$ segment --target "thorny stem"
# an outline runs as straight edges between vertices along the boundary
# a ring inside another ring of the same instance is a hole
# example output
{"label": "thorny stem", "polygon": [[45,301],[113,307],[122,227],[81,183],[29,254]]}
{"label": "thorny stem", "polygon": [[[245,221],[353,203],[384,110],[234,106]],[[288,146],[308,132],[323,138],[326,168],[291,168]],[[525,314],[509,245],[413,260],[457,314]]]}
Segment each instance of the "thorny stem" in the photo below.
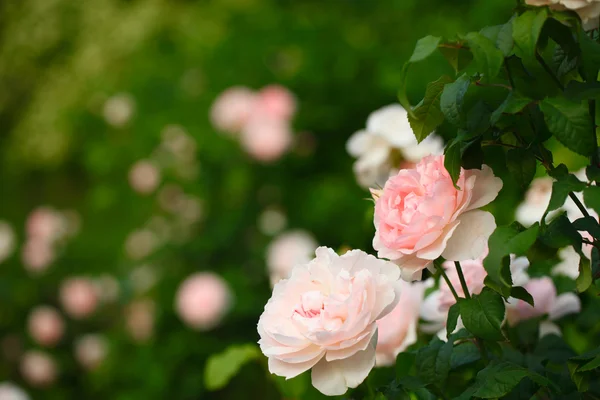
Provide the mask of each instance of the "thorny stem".
{"label": "thorny stem", "polygon": [[464,294],[467,299],[471,298],[462,269],[459,261],[455,261],[454,263],[456,267],[459,278]]}

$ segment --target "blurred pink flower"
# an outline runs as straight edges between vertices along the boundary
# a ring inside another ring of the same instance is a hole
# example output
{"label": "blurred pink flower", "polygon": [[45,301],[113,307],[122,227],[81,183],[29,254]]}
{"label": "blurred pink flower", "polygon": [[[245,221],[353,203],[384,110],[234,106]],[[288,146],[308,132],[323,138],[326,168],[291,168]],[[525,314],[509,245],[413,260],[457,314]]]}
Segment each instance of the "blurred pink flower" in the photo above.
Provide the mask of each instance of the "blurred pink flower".
{"label": "blurred pink flower", "polygon": [[136,300],[128,305],[125,311],[126,324],[126,328],[133,340],[137,342],[146,342],[152,337],[154,329],[155,311],[155,303],[149,299],[143,299],[139,300]]}
{"label": "blurred pink flower", "polygon": [[[461,261],[461,268],[463,272],[468,289],[470,294],[480,294],[484,286],[484,279],[488,275],[483,265],[483,260],[488,254],[487,245],[485,251],[479,259]],[[456,267],[453,261],[446,261],[442,264],[452,285],[460,298],[465,296]],[[448,311],[451,306],[456,303],[456,301],[449,287],[444,279],[440,279],[439,287],[440,295],[440,311]]]}
{"label": "blurred pink flower", "polygon": [[256,94],[248,88],[239,86],[235,86],[228,89],[219,95],[212,105],[210,112],[210,118],[213,125],[219,130],[230,133],[235,134],[239,132],[247,122],[255,106],[256,100]]}
{"label": "blurred pink flower", "polygon": [[38,306],[31,311],[28,320],[28,328],[30,336],[39,344],[46,347],[54,347],[61,339],[64,332],[64,322],[62,317],[55,308],[48,306]]}
{"label": "blurred pink flower", "polygon": [[129,172],[129,182],[131,187],[138,193],[146,195],[152,193],[159,185],[161,178],[160,171],[154,163],[148,160],[140,160],[132,166]]}
{"label": "blurred pink flower", "polygon": [[57,367],[53,359],[49,355],[44,352],[33,350],[25,352],[21,360],[20,367],[21,374],[25,380],[32,386],[37,387],[46,387],[51,385],[55,381],[57,374]]}
{"label": "blurred pink flower", "polygon": [[378,331],[378,337],[376,351],[376,366],[385,366],[394,365],[398,354],[417,341],[417,326],[419,318],[419,311],[420,307],[426,287],[422,282],[410,283],[404,281],[400,281],[400,296],[399,301],[395,308],[387,315],[377,321]]}
{"label": "blurred pink flower", "polygon": [[548,276],[539,278],[532,278],[523,286],[532,296],[534,300],[534,307],[523,301],[511,298],[507,310],[507,319],[510,324],[514,325],[523,320],[534,318],[547,314],[550,320],[557,320],[568,314],[576,313],[581,310],[581,303],[579,297],[574,293],[569,292],[558,295],[552,279]]}
{"label": "blurred pink flower", "polygon": [[219,276],[213,273],[207,272],[200,272],[187,277],[180,286],[176,294],[175,305],[175,309],[179,316],[186,324],[195,329],[200,330],[208,330],[217,326],[229,309],[231,305],[232,295],[226,282]]}
{"label": "blurred pink flower", "polygon": [[34,237],[26,241],[22,248],[22,261],[25,269],[29,272],[35,274],[39,274],[45,271],[54,260],[55,254],[52,244],[43,239]]}
{"label": "blurred pink flower", "polygon": [[84,368],[92,370],[98,367],[106,357],[108,350],[108,345],[106,340],[103,336],[96,334],[88,334],[76,339],[74,346],[75,356],[77,360]]}
{"label": "blurred pink flower", "polygon": [[77,319],[81,319],[89,316],[96,310],[98,302],[98,296],[93,283],[89,279],[80,277],[65,279],[61,284],[60,289],[60,301],[65,312],[71,317]]}
{"label": "blurred pink flower", "polygon": [[48,207],[38,207],[29,214],[26,221],[26,231],[29,238],[45,241],[50,243],[64,235],[65,227],[65,222],[60,213],[53,209]]}
{"label": "blurred pink flower", "polygon": [[318,246],[317,242],[310,233],[300,230],[295,230],[284,233],[276,237],[269,245],[267,249],[267,256],[266,261],[270,276],[271,285],[274,286],[277,282],[290,276],[292,269],[295,265],[304,264],[308,263],[313,257],[314,252]]}
{"label": "blurred pink flower", "polygon": [[292,135],[288,121],[283,119],[274,117],[264,113],[259,113],[252,116],[241,132],[241,144],[247,153],[257,160],[264,162],[271,162],[276,160],[282,156],[290,147],[292,143]]}
{"label": "blurred pink flower", "polygon": [[263,88],[258,92],[258,96],[256,106],[261,112],[264,112],[273,117],[279,119],[288,120],[292,118],[296,110],[296,100],[293,94],[286,88],[280,85],[273,84]]}

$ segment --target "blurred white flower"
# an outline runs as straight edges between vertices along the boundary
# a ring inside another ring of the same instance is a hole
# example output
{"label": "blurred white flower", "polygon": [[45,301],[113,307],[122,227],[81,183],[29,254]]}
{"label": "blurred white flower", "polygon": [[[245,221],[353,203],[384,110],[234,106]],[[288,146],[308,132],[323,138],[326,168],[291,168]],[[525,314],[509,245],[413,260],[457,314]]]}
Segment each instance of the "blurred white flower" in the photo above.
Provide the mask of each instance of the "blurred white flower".
{"label": "blurred white flower", "polygon": [[553,267],[552,272],[553,275],[563,275],[575,280],[579,275],[579,271],[580,257],[572,246],[567,247],[559,250],[558,255],[561,261]]}
{"label": "blurred white flower", "polygon": [[180,286],[176,294],[175,303],[175,309],[180,318],[188,325],[193,328],[199,330],[210,330],[218,325],[231,306],[232,300],[232,294],[226,282],[219,276],[213,273],[207,272],[202,272],[193,274],[185,279]]}
{"label": "blurred white flower", "polygon": [[140,160],[132,166],[129,172],[129,182],[131,187],[138,193],[146,195],[152,193],[159,185],[161,178],[160,171],[154,163],[148,160]]}
{"label": "blurred white flower", "polygon": [[156,249],[159,244],[158,238],[154,232],[148,229],[139,229],[141,230],[136,230],[130,233],[126,239],[125,248],[126,253],[129,258],[135,261],[140,260],[148,256]]}
{"label": "blurred white flower", "polygon": [[64,322],[62,317],[55,308],[48,306],[38,306],[31,311],[28,318],[28,330],[31,337],[39,344],[46,347],[54,347],[61,339],[64,332]]}
{"label": "blurred white flower", "polygon": [[82,277],[75,277],[73,278],[68,278],[61,283],[59,291],[59,296],[61,304],[65,312],[71,317],[77,319],[81,319],[89,316],[96,310],[98,302],[98,295],[95,286],[89,279]]}
{"label": "blurred white flower", "polygon": [[0,221],[0,263],[7,259],[13,252],[16,246],[16,237],[14,231],[9,223],[4,221]]}
{"label": "blurred white flower", "polygon": [[106,338],[98,334],[87,334],[75,340],[74,347],[75,358],[85,369],[92,370],[99,366],[106,357],[108,350],[108,344]]}
{"label": "blurred white flower", "polygon": [[2,382],[0,385],[0,400],[30,400],[29,396],[24,390],[10,382]]}
{"label": "blurred white flower", "polygon": [[159,190],[158,195],[158,203],[162,209],[171,213],[175,213],[180,210],[185,200],[185,194],[182,188],[178,185],[171,183],[165,185]]}
{"label": "blurred white flower", "polygon": [[22,358],[20,364],[20,371],[25,381],[27,381],[31,386],[38,387],[46,387],[51,385],[55,380],[58,372],[55,362],[47,353],[35,350],[30,350],[25,353]]}
{"label": "blurred white flower", "polygon": [[398,104],[392,104],[374,111],[367,119],[366,129],[354,133],[349,139],[346,145],[347,152],[357,159],[353,167],[359,184],[364,187],[383,186],[393,169],[399,166],[394,164],[393,152],[398,151],[404,160],[410,162],[417,162],[425,156],[432,154],[443,154],[443,140],[433,133],[420,143],[417,142],[409,123],[407,111]]}
{"label": "blurred white flower", "polygon": [[[525,200],[516,208],[516,220],[525,226],[530,226],[540,221],[549,204],[552,190],[553,180],[551,177],[543,177],[534,179],[531,183],[530,186],[525,195]],[[546,218],[549,219],[559,211],[554,211]]]}
{"label": "blurred white flower", "polygon": [[288,278],[294,266],[306,264],[312,259],[318,244],[312,235],[306,231],[298,230],[294,230],[279,235],[268,246],[266,259],[270,277],[271,285],[273,286],[282,279]]}
{"label": "blurred white flower", "polygon": [[270,236],[276,234],[285,228],[287,224],[287,218],[285,214],[281,211],[275,208],[271,208],[266,210],[259,216],[258,225],[259,230],[264,234]]}
{"label": "blurred white flower", "polygon": [[118,128],[124,127],[129,122],[135,111],[135,102],[132,96],[127,93],[120,93],[109,98],[104,104],[103,111],[103,115],[107,123]]}
{"label": "blurred white flower", "polygon": [[589,31],[598,28],[600,13],[600,0],[526,0],[526,4],[534,6],[548,6],[553,9],[562,11],[563,10],[571,10],[576,12],[580,17],[583,23],[583,28]]}
{"label": "blurred white flower", "polygon": [[256,99],[256,94],[251,90],[245,87],[235,86],[226,90],[217,97],[212,106],[210,112],[211,123],[219,130],[232,134],[236,134],[240,132],[250,116],[255,105]]}
{"label": "blurred white flower", "polygon": [[139,342],[146,342],[153,336],[155,316],[155,302],[149,299],[142,299],[140,300],[136,300],[127,306],[125,311],[126,325],[126,329],[134,341]]}

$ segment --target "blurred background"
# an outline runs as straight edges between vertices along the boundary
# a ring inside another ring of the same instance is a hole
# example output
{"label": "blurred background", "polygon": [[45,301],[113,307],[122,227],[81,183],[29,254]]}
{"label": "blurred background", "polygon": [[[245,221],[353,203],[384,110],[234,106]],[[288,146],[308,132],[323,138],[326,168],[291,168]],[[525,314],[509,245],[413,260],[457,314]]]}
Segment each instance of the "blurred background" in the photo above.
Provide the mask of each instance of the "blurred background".
{"label": "blurred background", "polygon": [[[352,0],[304,1],[278,0],[88,0],[24,0],[0,2],[0,357],[0,383],[18,386],[34,399],[221,399],[293,397],[282,381],[269,376],[262,356],[249,363],[228,383],[205,387],[206,360],[232,345],[257,343],[256,322],[270,294],[274,270],[296,251],[311,253],[316,245],[359,248],[372,253],[372,208],[367,191],[357,185],[345,144],[352,133],[364,128],[369,112],[396,101],[400,71],[418,38],[430,34],[447,37],[507,21],[515,2],[508,0],[398,0],[382,1]],[[266,128],[288,132],[274,149],[246,140],[215,102],[228,88],[241,86],[228,99],[243,108],[243,98],[259,99],[282,115]],[[446,71],[445,63],[433,61],[412,70],[408,93],[414,105],[420,100],[426,83]],[[315,390],[306,389],[306,397],[319,398]]]}

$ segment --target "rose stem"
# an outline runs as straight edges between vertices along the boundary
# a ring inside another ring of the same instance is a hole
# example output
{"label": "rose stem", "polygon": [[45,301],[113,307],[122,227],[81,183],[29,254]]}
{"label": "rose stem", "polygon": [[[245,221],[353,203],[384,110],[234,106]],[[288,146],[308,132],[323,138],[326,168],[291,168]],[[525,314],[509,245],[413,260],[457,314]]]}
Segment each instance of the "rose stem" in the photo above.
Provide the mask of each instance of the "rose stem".
{"label": "rose stem", "polygon": [[440,271],[442,276],[446,282],[450,289],[457,303],[458,303],[460,298],[459,297],[453,286],[450,281],[443,267],[440,265],[434,262],[434,264]]}
{"label": "rose stem", "polygon": [[463,273],[461,266],[459,261],[454,261],[455,264],[459,278],[464,294],[464,295],[467,299],[471,298]]}

